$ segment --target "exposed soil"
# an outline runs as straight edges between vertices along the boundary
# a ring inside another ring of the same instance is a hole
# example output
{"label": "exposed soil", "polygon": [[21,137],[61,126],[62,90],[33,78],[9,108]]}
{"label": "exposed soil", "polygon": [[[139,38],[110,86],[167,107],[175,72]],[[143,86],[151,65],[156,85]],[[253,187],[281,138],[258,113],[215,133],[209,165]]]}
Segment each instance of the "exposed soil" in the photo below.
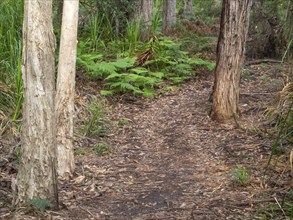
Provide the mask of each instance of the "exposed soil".
{"label": "exposed soil", "polygon": [[[278,91],[282,88],[283,76],[283,70],[276,64],[268,64],[245,67],[242,74],[240,103],[241,117],[235,121],[228,124],[220,124],[213,121],[209,118],[211,104],[208,100],[212,89],[213,80],[211,74],[200,76],[175,90],[151,100],[143,100],[139,98],[129,97],[121,99],[109,99],[106,106],[108,114],[114,126],[110,134],[100,140],[108,142],[112,150],[110,154],[102,156],[94,154],[87,154],[83,156],[77,156],[77,169],[75,177],[68,183],[60,186],[60,200],[64,209],[57,212],[49,212],[47,216],[52,216],[56,219],[110,219],[129,220],[164,219],[168,220],[177,219],[256,219],[261,214],[259,210],[269,202],[276,202],[289,184],[288,168],[270,171],[265,174],[264,170],[270,151],[270,139],[266,130],[269,126],[265,119],[264,114],[268,107],[276,100]],[[245,168],[249,174],[249,183],[241,185],[229,173],[234,170],[242,170]],[[75,144],[87,148],[94,140],[79,138]],[[124,123],[117,125],[122,118]]]}

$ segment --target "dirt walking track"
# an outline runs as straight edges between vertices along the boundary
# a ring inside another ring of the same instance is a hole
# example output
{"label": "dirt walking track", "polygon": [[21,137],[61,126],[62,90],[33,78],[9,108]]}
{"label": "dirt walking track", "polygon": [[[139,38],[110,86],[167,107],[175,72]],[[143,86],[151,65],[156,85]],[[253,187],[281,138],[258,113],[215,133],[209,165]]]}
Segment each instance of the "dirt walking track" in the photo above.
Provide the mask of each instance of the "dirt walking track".
{"label": "dirt walking track", "polygon": [[[207,101],[211,92],[212,80],[204,77],[187,83],[178,90],[146,102],[139,99],[130,99],[114,103],[111,114],[114,119],[124,118],[129,121],[112,136],[108,137],[112,147],[112,153],[102,157],[91,155],[78,158],[77,176],[72,182],[61,189],[61,198],[66,210],[62,212],[63,218],[74,219],[115,219],[119,220],[172,219],[254,219],[258,204],[262,204],[271,200],[270,187],[263,182],[263,168],[269,152],[270,143],[255,131],[260,125],[264,110],[277,89],[269,79],[266,83],[257,76],[242,81],[240,107],[243,115],[239,121],[240,129],[234,123],[223,125],[211,121],[208,115],[211,104]],[[246,186],[235,185],[229,171],[245,167],[250,175],[250,183]],[[263,70],[261,74],[266,74],[271,77],[271,73]],[[274,74],[274,82],[280,79]]]}
{"label": "dirt walking track", "polygon": [[[152,100],[128,95],[118,96],[107,98],[105,107],[111,127],[104,137],[90,138],[76,135],[76,172],[71,180],[59,185],[60,211],[47,210],[44,215],[34,209],[30,210],[26,207],[16,210],[11,209],[10,205],[12,198],[9,182],[16,171],[13,161],[5,160],[2,166],[8,171],[6,180],[2,179],[0,183],[0,201],[7,201],[0,206],[0,219],[54,219],[77,220],[81,219],[122,220],[216,220],[229,219],[238,220],[262,219],[264,213],[268,219],[275,219],[267,210],[267,204],[282,200],[290,188],[290,173],[284,156],[285,166],[276,166],[265,174],[264,170],[270,151],[271,142],[269,134],[272,128],[264,116],[267,108],[271,106],[283,84],[283,69],[276,65],[267,64],[244,67],[242,71],[240,104],[241,116],[236,123],[233,119],[229,124],[219,124],[208,118],[211,104],[208,100],[211,93],[213,82],[212,73],[205,73],[165,94],[159,95]],[[95,82],[77,81],[77,99],[85,100],[100,93]],[[237,184],[230,171],[244,171],[249,174],[247,185]],[[111,153],[100,156],[92,150],[94,145],[105,142],[111,147]],[[86,119],[78,114],[76,122],[81,121]],[[80,106],[77,102],[77,112],[82,112]],[[282,219],[283,215],[281,211],[278,215]]]}

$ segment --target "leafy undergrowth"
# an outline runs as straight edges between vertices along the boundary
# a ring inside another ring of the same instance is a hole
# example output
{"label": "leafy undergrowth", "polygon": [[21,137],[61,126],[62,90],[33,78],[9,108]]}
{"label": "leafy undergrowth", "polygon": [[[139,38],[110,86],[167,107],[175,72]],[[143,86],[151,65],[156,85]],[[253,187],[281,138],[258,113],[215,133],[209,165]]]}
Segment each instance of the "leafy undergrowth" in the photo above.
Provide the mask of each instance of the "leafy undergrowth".
{"label": "leafy undergrowth", "polygon": [[[152,98],[156,95],[157,91],[164,92],[170,86],[182,83],[189,79],[197,74],[197,68],[202,65],[210,71],[214,69],[215,65],[215,61],[204,60],[196,56],[189,56],[189,53],[181,49],[181,42],[174,42],[171,38],[163,37],[158,38],[153,36],[148,43],[141,44],[137,50],[136,55],[129,53],[129,51],[117,53],[119,58],[110,57],[105,54],[96,52],[90,52],[90,44],[82,41],[79,44],[78,56],[77,61],[78,65],[83,68],[91,79],[101,80],[107,89],[101,91],[101,95],[108,95],[120,93],[130,92]],[[106,51],[111,50],[108,47]]]}

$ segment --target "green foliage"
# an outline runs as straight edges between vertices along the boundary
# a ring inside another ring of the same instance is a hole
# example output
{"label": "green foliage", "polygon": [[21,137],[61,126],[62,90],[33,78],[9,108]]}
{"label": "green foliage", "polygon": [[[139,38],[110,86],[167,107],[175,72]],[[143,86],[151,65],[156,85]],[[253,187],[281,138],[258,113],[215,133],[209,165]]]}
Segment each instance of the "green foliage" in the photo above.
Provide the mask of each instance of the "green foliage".
{"label": "green foliage", "polygon": [[216,47],[218,39],[217,37],[203,36],[199,36],[192,33],[193,34],[188,33],[182,40],[182,49],[189,52],[192,52],[196,51],[196,52],[201,54],[205,53],[209,54],[213,53]]}
{"label": "green foliage", "polygon": [[161,11],[162,5],[162,1],[159,0],[159,1],[154,0],[153,3],[152,21],[151,30],[152,34],[155,35],[159,32],[159,28],[161,27],[162,19],[162,15]]}
{"label": "green foliage", "polygon": [[77,156],[82,156],[86,155],[86,151],[84,149],[80,148],[76,148],[75,150],[74,148],[74,155]]}
{"label": "green foliage", "polygon": [[206,67],[210,70],[214,69],[216,63],[209,61],[203,60],[199,58],[194,57],[190,57],[188,52],[181,50],[181,43],[175,42],[169,38],[164,37],[159,39],[156,48],[157,53],[156,54],[155,59],[151,60],[145,64],[151,67],[156,69],[161,68],[165,69],[166,75],[165,73],[165,78],[169,79],[172,83],[176,84],[181,83],[195,75],[196,73],[195,67],[200,65]]}
{"label": "green foliage", "polygon": [[[181,50],[181,44],[172,40],[171,38],[159,38],[153,37],[149,42],[139,45],[140,50],[143,53],[138,54],[138,57],[130,57],[118,58],[113,61],[107,61],[103,55],[89,52],[83,53],[83,51],[89,51],[87,44],[82,42],[80,44],[77,61],[78,65],[87,71],[88,75],[93,79],[100,79],[109,89],[100,91],[102,95],[110,95],[120,93],[131,92],[135,94],[139,94],[150,98],[154,97],[156,93],[156,89],[161,87],[168,83],[175,84],[179,84],[196,75],[196,67],[203,66],[210,70],[214,69],[216,63],[195,57],[190,57],[188,52]],[[139,59],[143,60],[138,64],[137,63]]]}
{"label": "green foliage", "polygon": [[249,175],[245,167],[243,167],[238,169],[237,169],[230,172],[229,173],[233,178],[233,184],[244,186],[246,186],[249,182]]}
{"label": "green foliage", "polygon": [[108,127],[106,122],[103,118],[104,112],[103,102],[100,101],[100,102],[95,99],[94,99],[89,102],[89,103],[86,108],[86,114],[83,119],[82,129],[81,130],[83,136],[96,137],[101,137],[105,135]]}
{"label": "green foliage", "polygon": [[82,36],[87,36],[89,31],[95,47],[97,42],[100,38],[107,41],[118,39],[122,36],[124,36],[125,30],[130,18],[136,9],[138,0],[128,0],[106,1],[82,0],[80,2],[80,26],[85,31],[81,32]]}
{"label": "green foliage", "polygon": [[222,5],[220,1],[220,4],[215,4],[215,1],[213,0],[205,0],[203,1],[195,1],[194,7],[195,11],[195,13],[200,21],[205,23],[206,24],[210,25],[211,24],[217,23],[220,17],[221,9],[222,9],[221,5]]}
{"label": "green foliage", "polygon": [[293,219],[293,205],[292,201],[293,197],[293,191],[291,190],[290,190],[286,192],[284,191],[286,194],[287,195],[282,195],[282,199],[278,200],[275,196],[275,202],[273,202],[266,204],[261,209],[257,210],[257,216],[261,216],[261,219],[265,220],[270,219],[280,220],[283,219]]}
{"label": "green foliage", "polygon": [[93,146],[92,149],[93,152],[99,155],[105,155],[111,153],[111,149],[109,145],[107,143],[103,142],[101,143],[99,143]]}
{"label": "green foliage", "polygon": [[32,206],[36,208],[37,208],[43,215],[46,209],[51,207],[51,206],[50,202],[46,199],[42,199],[37,198],[30,200],[27,202],[27,206],[28,205]]}
{"label": "green foliage", "polygon": [[139,22],[135,21],[128,23],[128,25],[126,30],[125,39],[125,48],[126,46],[130,54],[132,54],[137,48],[139,42],[140,24]]}
{"label": "green foliage", "polygon": [[122,126],[128,124],[129,123],[129,119],[125,118],[121,118],[120,120],[119,118],[118,125]]}
{"label": "green foliage", "polygon": [[20,115],[20,109],[22,102],[22,90],[21,67],[22,41],[22,28],[23,6],[23,2],[16,0],[3,0],[0,4],[0,52],[0,116],[3,115],[7,118],[12,118],[12,120],[17,120]]}

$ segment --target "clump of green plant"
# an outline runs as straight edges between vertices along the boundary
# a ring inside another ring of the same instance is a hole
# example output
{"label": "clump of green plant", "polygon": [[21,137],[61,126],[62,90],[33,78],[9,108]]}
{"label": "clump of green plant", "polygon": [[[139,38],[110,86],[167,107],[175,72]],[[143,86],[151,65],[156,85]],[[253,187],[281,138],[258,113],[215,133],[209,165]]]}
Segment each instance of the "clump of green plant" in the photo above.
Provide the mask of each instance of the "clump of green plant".
{"label": "clump of green plant", "polygon": [[174,84],[181,83],[190,78],[196,75],[196,66],[204,66],[210,70],[213,70],[215,66],[215,62],[204,60],[200,58],[196,57],[191,57],[188,52],[181,49],[181,43],[173,41],[171,38],[163,37],[158,39],[155,43],[155,54],[154,59],[147,61],[145,65],[150,67],[150,69],[162,69],[165,74],[165,78],[169,80]]}
{"label": "clump of green plant", "polygon": [[99,143],[95,145],[91,148],[93,152],[99,155],[105,155],[111,153],[111,149],[109,145],[107,143],[103,142],[101,143]]}
{"label": "clump of green plant", "polygon": [[[210,70],[212,70],[215,66],[214,62],[205,60],[195,57],[190,57],[188,52],[180,50],[180,44],[173,41],[169,38],[162,38],[158,39],[154,35],[150,41],[140,46],[140,53],[135,57],[131,57],[117,58],[112,61],[107,61],[103,59],[103,55],[87,53],[87,54],[82,53],[82,47],[80,50],[77,61],[78,65],[85,69],[90,77],[94,79],[102,80],[103,83],[108,86],[108,90],[102,90],[101,95],[107,95],[130,92],[152,98],[154,97],[158,88],[161,89],[169,84],[176,84],[181,83],[190,78],[196,75],[196,66],[204,66]],[[86,44],[82,44],[80,45],[86,48]]]}
{"label": "clump of green plant", "polygon": [[52,207],[49,201],[46,199],[34,198],[36,199],[32,199],[27,202],[27,205],[31,206],[35,208],[41,212],[43,215],[44,213],[47,208],[51,208]]}
{"label": "clump of green plant", "polygon": [[140,25],[140,24],[137,20],[136,22],[130,22],[127,27],[126,29],[125,40],[125,48],[126,46],[129,53],[129,54],[133,54],[133,53],[137,48],[139,43]]}
{"label": "clump of green plant", "polygon": [[118,120],[118,125],[122,126],[128,124],[129,123],[129,119],[125,118],[122,118]]}
{"label": "clump of green plant", "polygon": [[154,87],[159,85],[163,76],[162,73],[151,72],[147,69],[142,67],[134,67],[136,59],[127,57],[118,59],[115,61],[106,61],[94,62],[96,57],[82,56],[76,61],[88,71],[88,75],[94,79],[99,79],[104,81],[104,84],[108,86],[109,90],[102,90],[101,93],[103,95],[109,95],[117,93],[124,93],[130,91],[136,94],[141,94],[147,97],[153,97],[155,93]]}
{"label": "clump of green plant", "polygon": [[23,3],[16,0],[3,0],[0,4],[0,12],[1,10],[0,19],[0,71],[0,120],[1,116],[5,116],[5,120],[11,119],[14,121],[20,118],[20,110],[22,102],[22,90],[21,67],[22,43],[22,33]]}
{"label": "clump of green plant", "polygon": [[257,216],[261,216],[263,220],[270,219],[293,219],[293,210],[292,195],[292,191],[288,191],[286,195],[284,199],[284,197],[280,200],[278,200],[276,196],[275,198],[274,196],[275,202],[271,202],[267,204],[266,204],[258,210],[257,211]]}
{"label": "clump of green plant", "polygon": [[249,184],[249,174],[246,168],[245,167],[241,167],[241,168],[230,171],[229,174],[230,175],[233,177],[233,181],[232,184],[235,185],[245,186]]}
{"label": "clump of green plant", "polygon": [[74,155],[77,156],[82,156],[86,155],[86,151],[84,149],[80,148],[75,148],[74,151]]}
{"label": "clump of green plant", "polygon": [[108,130],[108,123],[104,120],[103,115],[104,117],[104,105],[102,101],[99,101],[95,98],[93,98],[88,104],[86,107],[85,119],[84,117],[81,131],[83,136],[96,137],[102,137],[106,135],[106,131]]}
{"label": "clump of green plant", "polygon": [[97,46],[98,40],[102,40],[111,41],[116,40],[124,36],[125,30],[129,20],[131,16],[137,8],[138,0],[130,0],[108,1],[101,1],[85,0],[81,0],[80,5],[80,27],[84,30],[79,34],[86,37],[90,37],[91,42],[93,42],[92,46]]}

